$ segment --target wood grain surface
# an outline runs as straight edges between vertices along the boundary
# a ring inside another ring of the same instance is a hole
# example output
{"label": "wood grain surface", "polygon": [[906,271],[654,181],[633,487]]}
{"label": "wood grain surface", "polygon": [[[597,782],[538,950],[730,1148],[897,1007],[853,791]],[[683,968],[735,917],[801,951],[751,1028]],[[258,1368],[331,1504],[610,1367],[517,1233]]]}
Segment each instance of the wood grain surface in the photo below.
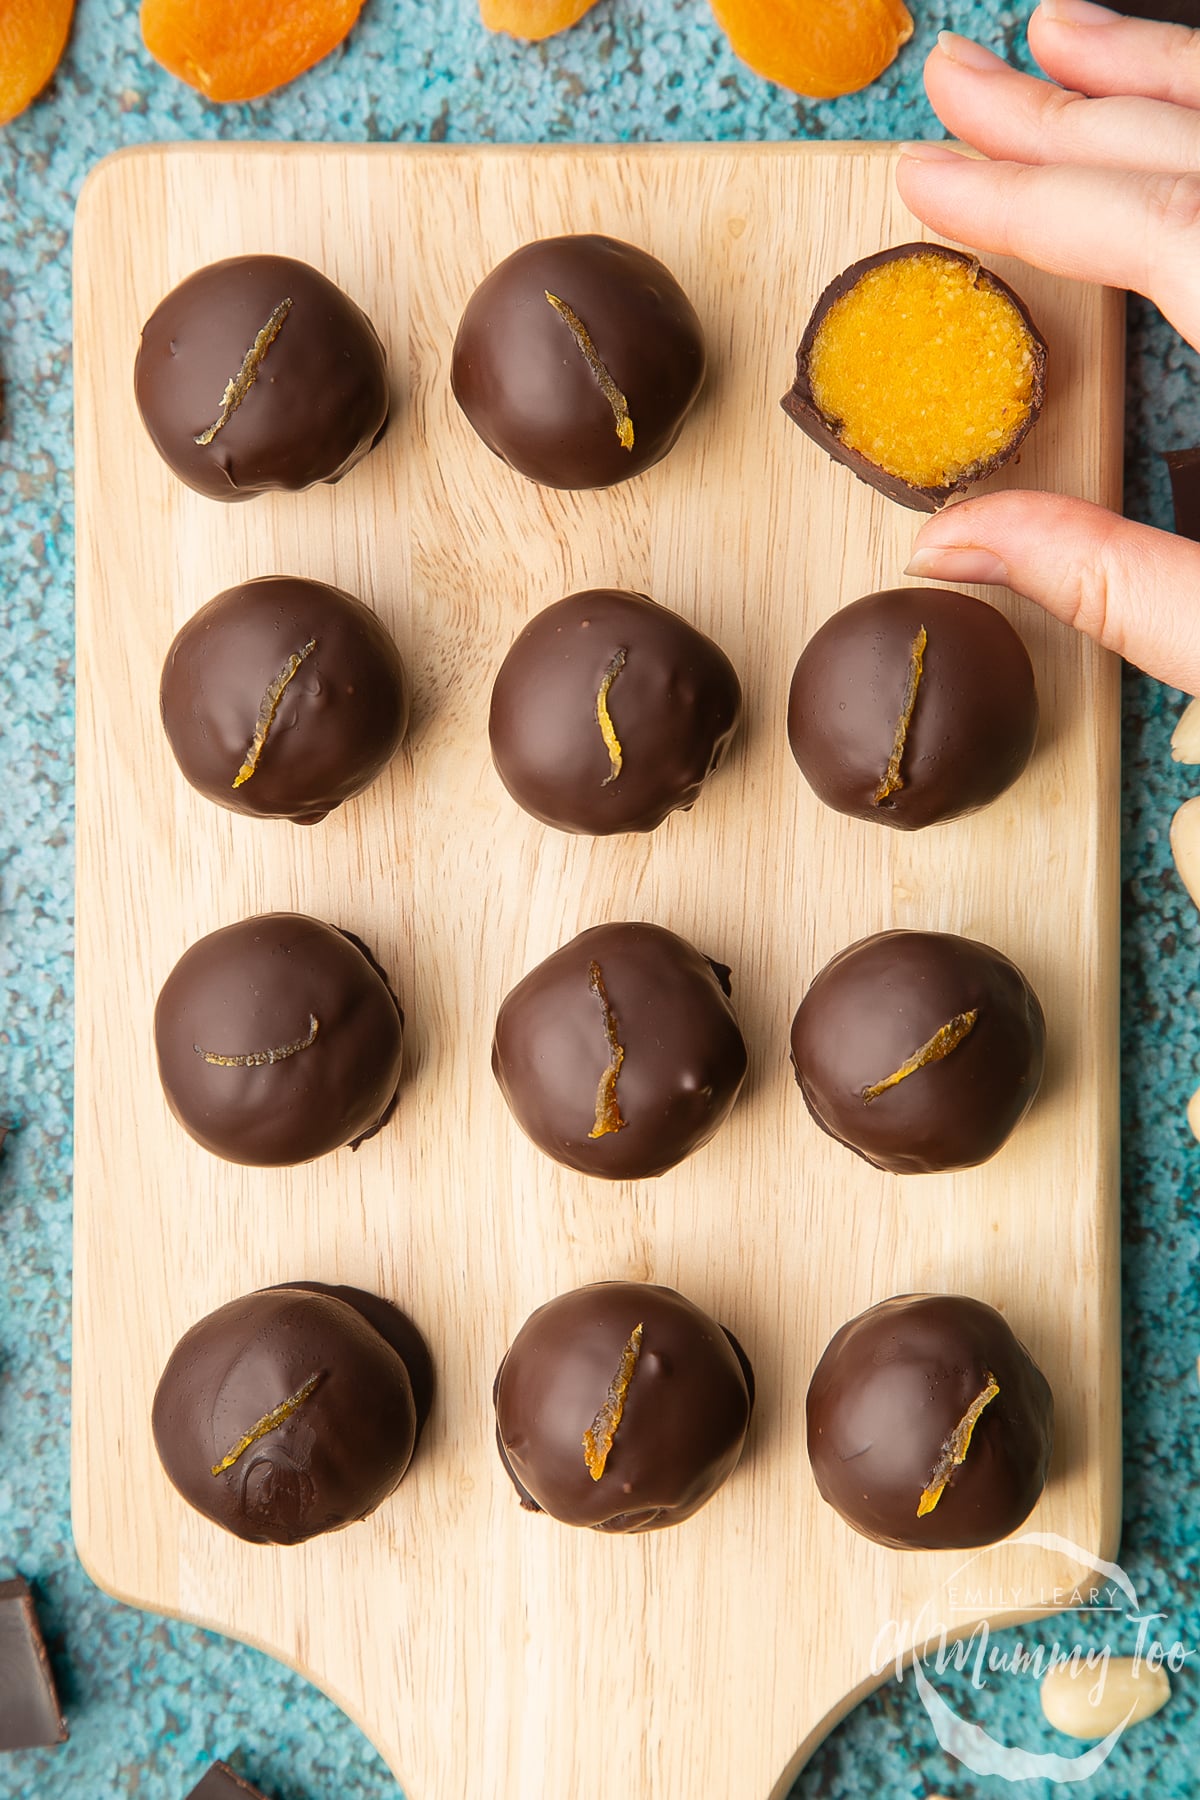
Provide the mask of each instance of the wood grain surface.
{"label": "wood grain surface", "polygon": [[[1120,1524],[1116,1201],[1117,665],[1013,595],[990,593],[1023,630],[1043,696],[1041,746],[1019,786],[975,819],[907,836],[825,812],[801,781],[785,745],[785,697],[795,657],[815,625],[848,599],[898,583],[918,518],[869,493],[793,428],[778,407],[811,303],[828,278],[858,256],[922,234],[895,197],[887,146],[773,146],[524,150],[185,146],[127,152],[101,166],[81,199],[76,244],[78,524],[78,1068],[73,1489],[77,1548],[97,1582],[126,1601],[195,1620],[269,1648],[332,1693],[374,1739],[412,1800],[666,1800],[781,1796],[807,1754],[894,1652],[937,1629],[1029,1616],[1080,1564],[1068,1550],[1009,1543],[981,1557],[963,1589],[960,1556],[891,1553],[854,1536],[818,1498],[805,1455],[802,1400],[816,1358],[838,1324],[879,1299],[910,1290],[968,1291],[1000,1306],[1051,1378],[1059,1415],[1052,1479],[1030,1525],[1108,1557]],[[150,1439],[149,1400],[168,1351],[190,1323],[237,1293],[295,1277],[354,1283],[398,1300],[424,1328],[438,1365],[438,1404],[406,1481],[370,1521],[296,1550],[249,1548],[188,1511],[161,1473]],[[680,1528],[629,1540],[573,1530],[521,1513],[493,1450],[489,1386],[510,1336],[553,1293],[605,1276],[674,1284],[734,1330],[757,1369],[758,1405],[744,1462],[706,1510]],[[307,910],[363,935],[393,975],[409,1019],[407,1070],[396,1120],[372,1142],[293,1171],[240,1170],[199,1150],[170,1119],[155,1074],[150,1022],[157,988],[192,939],[237,917],[280,907]],[[565,230],[601,230],[648,247],[676,272],[706,322],[712,371],[696,415],[663,465],[609,493],[543,492],[502,468],[457,414],[447,380],[454,324],[476,280],[520,242]],[[521,1139],[489,1074],[490,1027],[500,998],[527,969],[587,924],[618,917],[659,920],[729,965],[752,1065],[744,1100],[712,1144],[658,1182],[611,1186],[557,1168]],[[787,1023],[815,970],[850,940],[890,925],[952,929],[990,941],[1018,960],[1042,995],[1049,1021],[1048,1079],[1031,1117],[990,1165],[967,1175],[901,1179],[873,1171],[813,1127],[787,1068]],[[167,289],[206,261],[260,249],[312,260],[366,306],[391,353],[395,418],[384,444],[338,487],[224,507],[187,492],[160,463],[136,417],[130,377],[141,323]],[[742,673],[747,713],[731,760],[695,808],[644,839],[572,840],[519,814],[490,768],[485,715],[492,673],[524,619],[567,591],[608,584],[648,591],[714,635]],[[372,790],[313,830],[231,816],[200,799],[179,778],[157,721],[158,670],[174,631],[218,589],[269,572],[324,578],[366,598],[395,633],[416,690],[414,725],[396,764]],[[1051,400],[1009,481],[1120,503],[1121,301],[1002,262],[1051,343]]]}

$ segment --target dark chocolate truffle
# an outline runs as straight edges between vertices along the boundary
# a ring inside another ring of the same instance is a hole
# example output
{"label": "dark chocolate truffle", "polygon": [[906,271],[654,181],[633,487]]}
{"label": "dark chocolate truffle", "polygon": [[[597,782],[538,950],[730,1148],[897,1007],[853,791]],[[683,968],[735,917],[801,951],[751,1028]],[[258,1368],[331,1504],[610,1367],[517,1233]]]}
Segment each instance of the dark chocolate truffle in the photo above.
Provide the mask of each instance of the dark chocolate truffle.
{"label": "dark chocolate truffle", "polygon": [[833,958],[817,975],[794,1016],[791,1034],[792,1062],[806,1105],[822,1129],[876,1166],[902,1175],[960,1169],[984,1162],[999,1149],[1033,1102],[1043,1071],[1045,1026],[1041,1005],[1020,970],[1000,952],[972,940],[948,934],[894,930],[860,940]]}
{"label": "dark chocolate truffle", "polygon": [[517,1123],[545,1154],[582,1173],[614,1180],[658,1176],[711,1139],[734,1105],[746,1071],[747,1053],[730,1001],[729,972],[670,931],[654,924],[621,922],[589,928],[528,973],[506,997],[497,1016],[492,1053],[492,1069]]}
{"label": "dark chocolate truffle", "polygon": [[222,1306],[187,1331],[168,1360],[154,1397],[152,1419],[156,1448],[167,1475],[186,1501],[213,1522],[248,1542],[291,1545],[364,1518],[395,1490],[408,1467],[422,1419],[406,1354],[429,1362],[415,1327],[387,1303],[353,1289],[300,1283],[253,1293]]}
{"label": "dark chocolate truffle", "polygon": [[160,688],[161,715],[169,742],[185,778],[209,799],[236,812],[312,824],[368,786],[385,767],[403,740],[410,712],[407,685],[396,646],[374,613],[354,597],[322,583],[293,577],[267,577],[224,591],[193,615],[176,636],[165,661]]}
{"label": "dark chocolate truffle", "polygon": [[487,447],[525,477],[549,487],[573,489],[605,488],[651,467],[671,449],[703,383],[706,359],[702,328],[694,307],[667,268],[643,250],[601,235],[555,237],[525,245],[493,269],[468,300],[453,348],[451,376],[455,399]]}
{"label": "dark chocolate truffle", "polygon": [[385,353],[368,316],[323,274],[301,261],[273,255],[239,256],[201,268],[166,296],[144,326],[135,366],[135,396],[145,427],[163,459],[188,486],[213,499],[239,501],[270,490],[300,490],[318,482],[336,482],[358,463],[381,436],[388,417],[389,397]]}
{"label": "dark chocolate truffle", "polygon": [[526,1506],[569,1524],[632,1534],[680,1523],[706,1503],[732,1472],[742,1453],[754,1394],[749,1364],[731,1336],[698,1307],[669,1287],[613,1280],[590,1285],[560,1296],[534,1311],[514,1339],[496,1378],[494,1394],[499,1452]]}
{"label": "dark chocolate truffle", "polygon": [[504,659],[492,690],[489,731],[494,764],[508,792],[532,816],[562,830],[597,835],[654,830],[671,811],[693,805],[705,780],[722,762],[740,716],[741,690],[735,670],[718,646],[678,615],[638,594],[603,588],[574,594],[545,609],[525,628]]}
{"label": "dark chocolate truffle", "polygon": [[910,1295],[884,1301],[842,1326],[828,1345],[812,1378],[807,1397],[808,1450],[817,1485],[824,1499],[858,1532],[882,1544],[901,1549],[964,1549],[988,1545],[1016,1530],[1029,1515],[1045,1485],[1053,1442],[1053,1401],[1048,1382],[1002,1316],[985,1303],[964,1296]]}
{"label": "dark chocolate truffle", "polygon": [[348,1144],[356,1146],[382,1126],[393,1108],[401,1071],[403,1015],[378,965],[360,941],[340,929],[298,913],[274,913],[254,917],[210,933],[187,950],[166,980],[156,1006],[154,1029],[160,1076],[170,1109],[197,1143],[234,1163],[272,1167],[301,1163]]}
{"label": "dark chocolate truffle", "polygon": [[780,403],[791,419],[829,454],[887,497],[916,510],[933,511],[1009,461],[1040,414],[1045,396],[1046,345],[1022,301],[1004,281],[963,252],[923,242],[894,246],[851,265],[821,294],[798,347],[796,381]]}
{"label": "dark chocolate truffle", "polygon": [[1038,705],[1032,666],[1020,637],[1000,612],[978,599],[948,590],[907,588],[870,595],[843,608],[824,623],[806,645],[794,672],[788,707],[788,737],[795,760],[819,799],[840,813],[909,831],[961,816],[989,804],[1018,778],[1032,754],[1038,727]]}

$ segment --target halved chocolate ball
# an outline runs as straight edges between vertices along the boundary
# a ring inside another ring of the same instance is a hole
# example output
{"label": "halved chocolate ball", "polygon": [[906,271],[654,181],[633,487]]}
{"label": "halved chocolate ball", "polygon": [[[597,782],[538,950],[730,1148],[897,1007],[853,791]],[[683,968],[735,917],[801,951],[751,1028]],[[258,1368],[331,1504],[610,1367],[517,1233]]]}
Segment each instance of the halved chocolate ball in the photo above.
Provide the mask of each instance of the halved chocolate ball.
{"label": "halved chocolate ball", "polygon": [[380,774],[402,743],[409,719],[409,690],[396,646],[376,615],[359,600],[326,584],[294,577],[265,577],[224,591],[199,610],[180,630],[167,653],[160,685],[160,712],[168,739],[184,777],[210,800],[235,812],[311,824],[365,789]]}
{"label": "halved chocolate ball", "polygon": [[747,1053],[730,1000],[729,972],[670,931],[649,923],[621,921],[586,930],[527,974],[503,1001],[495,1025],[491,1068],[516,1121],[542,1152],[581,1173],[614,1180],[658,1176],[709,1141],[731,1111],[747,1070]]}
{"label": "halved chocolate ball", "polygon": [[1004,1318],[988,1304],[965,1296],[907,1295],[884,1301],[842,1326],[828,1345],[812,1377],[806,1404],[809,1456],[820,1493],[854,1530],[877,1542],[899,1549],[963,1549],[989,1545],[1018,1529],[1044,1491],[1053,1443],[1053,1400],[1048,1382]]}
{"label": "halved chocolate ball", "polygon": [[402,1064],[403,1014],[381,970],[360,940],[331,925],[298,913],[259,915],[215,931],[191,945],[166,979],[156,1005],[154,1031],[159,1071],[168,1105],[181,1126],[207,1150],[233,1163],[261,1166],[297,1165],[346,1145],[355,1147],[382,1127],[394,1107]]}
{"label": "halved chocolate ball", "polygon": [[727,1331],[672,1288],[616,1280],[595,1284],[559,1296],[536,1310],[518,1332],[497,1374],[493,1393],[499,1454],[527,1509],[546,1513],[567,1524],[622,1534],[654,1530],[686,1520],[710,1499],[734,1469],[742,1452],[754,1399],[750,1364]]}
{"label": "halved chocolate ball", "polygon": [[385,1301],[352,1288],[297,1283],[248,1294],[217,1309],[189,1329],[171,1353],[155,1393],[152,1420],[156,1448],[167,1475],[186,1501],[213,1522],[248,1542],[290,1545],[358,1521],[374,1511],[397,1487],[409,1465],[432,1390],[431,1364],[420,1334],[405,1316]]}
{"label": "halved chocolate ball", "polygon": [[455,398],[484,444],[520,474],[554,489],[605,488],[648,469],[671,449],[700,390],[707,365],[703,331],[695,309],[669,270],[646,251],[605,236],[585,234],[550,238],[525,245],[496,266],[473,293],[462,316],[452,353],[451,378]]}
{"label": "halved chocolate ball", "polygon": [[489,734],[494,764],[508,792],[532,816],[561,830],[597,835],[654,830],[673,810],[689,808],[724,757],[740,717],[741,689],[734,667],[715,643],[678,615],[640,594],[602,588],[571,595],[540,612],[513,643],[497,675],[491,695]]}
{"label": "halved chocolate ball", "polygon": [[300,490],[318,482],[336,482],[355,466],[381,437],[388,418],[389,394],[385,353],[370,319],[339,287],[307,263],[275,255],[249,255],[222,260],[192,274],[161,301],[144,326],[134,372],[135,397],[145,426],[159,453],[182,482],[209,498],[240,501],[271,490]]}
{"label": "halved chocolate ball", "polygon": [[967,253],[936,245],[913,242],[887,249],[849,266],[821,294],[798,347],[796,380],[780,404],[795,423],[833,457],[878,491],[910,508],[931,512],[1011,459],[1040,413],[1045,397],[1046,344],[1021,300],[1007,284]]}
{"label": "halved chocolate ball", "polygon": [[1038,701],[1031,662],[1020,638],[1001,612],[980,600],[948,590],[909,587],[871,595],[840,609],[816,631],[799,658],[790,689],[787,725],[792,755],[815,793],[827,805],[850,816],[904,830],[913,830],[968,814],[990,803],[1017,779],[1032,755],[1038,729]]}
{"label": "halved chocolate ball", "polygon": [[1003,954],[974,940],[949,934],[894,930],[863,939],[837,954],[816,976],[795,1014],[791,1031],[792,1065],[806,1105],[819,1127],[876,1166],[902,1175],[967,1168],[984,1162],[999,1149],[1034,1101],[1043,1072],[1045,1029],[1042,1007],[1022,972]]}

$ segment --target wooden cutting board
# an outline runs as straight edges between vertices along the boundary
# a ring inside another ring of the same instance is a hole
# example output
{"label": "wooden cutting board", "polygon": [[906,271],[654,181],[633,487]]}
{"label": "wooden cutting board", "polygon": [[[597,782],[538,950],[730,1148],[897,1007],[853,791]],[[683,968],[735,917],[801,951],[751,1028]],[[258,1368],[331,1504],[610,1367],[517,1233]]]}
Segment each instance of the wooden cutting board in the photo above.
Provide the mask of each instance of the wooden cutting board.
{"label": "wooden cutting board", "polygon": [[[853,258],[921,234],[894,195],[890,149],[863,145],[433,150],[212,145],[129,151],[100,166],[80,202],[76,246],[78,593],[78,1065],[73,1486],[77,1548],[96,1581],[120,1598],[249,1639],[307,1673],[363,1724],[412,1800],[665,1800],[780,1796],[812,1747],[873,1681],[876,1633],[942,1599],[961,1557],[890,1553],[855,1537],[817,1497],[803,1446],[803,1395],[816,1358],[838,1324],[875,1301],[905,1290],[969,1291],[1001,1307],[1051,1378],[1060,1421],[1052,1481],[1030,1524],[1111,1556],[1119,1524],[1117,1172],[1117,665],[1027,603],[992,593],[1026,636],[1045,714],[1038,756],[1018,787],[977,818],[910,837],[841,818],[815,803],[787,754],[783,714],[792,665],[813,627],[846,600],[898,582],[917,521],[828,462],[778,410],[801,330],[820,287]],[[240,1292],[297,1277],[354,1283],[398,1300],[426,1331],[438,1368],[438,1403],[404,1486],[370,1521],[297,1550],[252,1549],[188,1512],[157,1466],[149,1426],[150,1396],[170,1347],[195,1319]],[[683,1527],[629,1540],[571,1530],[520,1511],[493,1449],[489,1386],[509,1338],[532,1308],[555,1293],[606,1276],[674,1284],[734,1330],[758,1371],[758,1406],[744,1463],[707,1509]],[[157,987],[192,939],[241,915],[304,909],[361,933],[393,975],[409,1019],[409,1066],[395,1122],[365,1146],[292,1171],[239,1170],[200,1151],[170,1119],[155,1074],[150,1023]],[[566,230],[601,230],[648,247],[676,272],[706,322],[712,375],[680,445],[658,469],[607,494],[539,491],[497,463],[457,414],[447,380],[454,324],[475,281],[521,241]],[[746,1095],[714,1143],[658,1182],[611,1186],[556,1168],[520,1138],[488,1071],[497,1002],[523,972],[587,924],[619,916],[662,921],[729,965],[752,1064]],[[1045,1092],[1012,1142],[981,1171],[905,1181],[871,1170],[812,1126],[786,1065],[789,1017],[816,968],[847,942],[888,925],[953,929],[997,944],[1030,974],[1050,1019]],[[136,418],[130,377],[141,323],[167,289],[205,261],[258,249],[312,260],[367,307],[391,353],[395,419],[383,446],[338,487],[226,507],[195,496],[168,475]],[[735,753],[698,806],[649,837],[587,841],[552,833],[516,811],[491,770],[484,726],[491,675],[524,619],[570,590],[608,584],[648,591],[716,636],[743,675],[747,714]],[[221,587],[268,572],[332,580],[374,604],[397,638],[416,689],[414,727],[396,764],[370,792],[311,831],[234,817],[202,801],[179,778],[157,723],[157,673],[178,625]],[[1050,340],[1052,398],[1012,480],[1119,504],[1122,315],[1120,299],[1004,264]],[[986,1555],[953,1627],[1025,1616],[1078,1568],[1068,1554],[1008,1546]]]}

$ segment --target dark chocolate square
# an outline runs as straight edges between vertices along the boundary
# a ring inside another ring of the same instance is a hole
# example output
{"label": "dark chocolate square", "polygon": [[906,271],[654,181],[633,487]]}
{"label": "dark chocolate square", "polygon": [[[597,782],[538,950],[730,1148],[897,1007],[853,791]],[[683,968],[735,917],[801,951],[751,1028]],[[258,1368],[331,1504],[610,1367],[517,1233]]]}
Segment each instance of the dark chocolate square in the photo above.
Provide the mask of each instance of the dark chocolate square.
{"label": "dark chocolate square", "polygon": [[196,1787],[186,1796],[186,1800],[266,1800],[260,1790],[238,1777],[224,1761],[216,1761],[206,1772]]}
{"label": "dark chocolate square", "polygon": [[1176,533],[1196,541],[1200,541],[1200,448],[1166,452],[1163,459],[1167,463],[1171,482]]}
{"label": "dark chocolate square", "polygon": [[56,1745],[66,1740],[69,1734],[58,1701],[55,1684],[28,1584],[19,1577],[0,1582],[0,1751]]}

